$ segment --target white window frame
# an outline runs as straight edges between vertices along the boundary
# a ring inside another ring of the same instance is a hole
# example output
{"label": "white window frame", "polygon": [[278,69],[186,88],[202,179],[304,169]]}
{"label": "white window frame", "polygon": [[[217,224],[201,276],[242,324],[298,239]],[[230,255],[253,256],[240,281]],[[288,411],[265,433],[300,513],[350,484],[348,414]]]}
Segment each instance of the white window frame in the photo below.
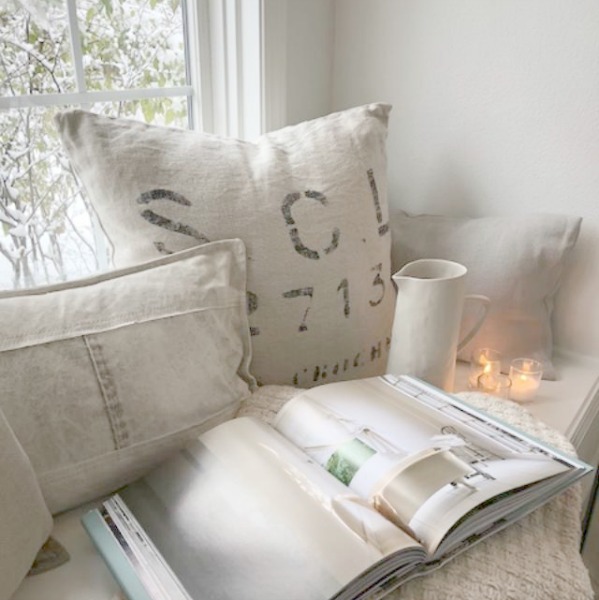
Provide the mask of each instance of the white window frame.
{"label": "white window frame", "polygon": [[286,117],[286,30],[287,0],[186,0],[185,20],[189,85],[172,87],[100,91],[87,91],[85,82],[75,0],[66,0],[77,91],[69,93],[0,97],[0,110],[63,105],[81,105],[85,107],[97,102],[113,102],[161,97],[187,96],[190,107],[190,124],[193,128],[212,133],[251,140],[264,132],[284,126]]}
{"label": "white window frame", "polygon": [[[69,31],[77,92],[31,95],[24,95],[12,97],[0,97],[0,110],[69,105],[81,105],[85,107],[97,102],[114,102],[161,97],[184,96],[191,98],[195,95],[191,85],[156,88],[141,88],[121,90],[97,91],[87,91],[84,74],[80,35],[75,0],[66,0]],[[190,4],[195,0],[189,0]]]}
{"label": "white window frame", "polygon": [[200,92],[191,107],[194,121],[203,131],[245,139],[252,139],[267,131],[280,128],[286,124],[286,88],[287,0],[188,0],[188,27],[197,33],[190,37],[189,59],[194,68],[191,74],[192,86]]}
{"label": "white window frame", "polygon": [[[183,17],[186,48],[187,86],[101,91],[88,91],[86,85],[80,36],[75,0],[66,0],[67,13],[76,84],[76,92],[0,97],[0,110],[73,105],[89,108],[98,102],[114,102],[176,96],[188,98],[189,127],[212,133],[246,139],[253,139],[266,132],[286,125],[286,38],[287,0],[186,0]],[[98,250],[97,259],[101,270],[109,268],[104,240],[96,215],[91,213],[92,230]]]}

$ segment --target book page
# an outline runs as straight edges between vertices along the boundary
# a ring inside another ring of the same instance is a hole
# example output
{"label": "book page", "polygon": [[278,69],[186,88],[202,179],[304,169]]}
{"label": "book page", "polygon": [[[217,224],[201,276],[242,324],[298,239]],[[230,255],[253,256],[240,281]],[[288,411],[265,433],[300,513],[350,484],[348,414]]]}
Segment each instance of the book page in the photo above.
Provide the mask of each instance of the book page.
{"label": "book page", "polygon": [[520,439],[485,419],[463,411],[443,394],[433,395],[424,394],[422,389],[407,393],[396,386],[397,379],[389,376],[326,385],[310,389],[290,401],[280,412],[274,424],[278,430],[355,493],[367,500],[387,518],[416,537],[432,555],[443,538],[460,519],[474,508],[509,491],[568,471],[571,467],[537,446]]}
{"label": "book page", "polygon": [[138,482],[125,488],[120,496],[179,579],[192,598],[277,600],[325,600],[333,597],[362,573],[374,573],[374,579],[363,577],[356,590],[377,581],[377,568],[388,554],[399,553],[394,563],[395,568],[422,563],[426,554],[422,547],[389,522],[270,427],[251,418],[240,418],[223,424],[202,435],[198,441]]}

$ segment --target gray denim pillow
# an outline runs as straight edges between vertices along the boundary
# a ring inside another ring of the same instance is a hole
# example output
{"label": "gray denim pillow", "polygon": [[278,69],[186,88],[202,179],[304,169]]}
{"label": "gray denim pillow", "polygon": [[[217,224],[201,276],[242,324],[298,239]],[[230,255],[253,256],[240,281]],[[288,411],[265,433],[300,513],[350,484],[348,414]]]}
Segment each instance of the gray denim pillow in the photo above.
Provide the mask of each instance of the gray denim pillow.
{"label": "gray denim pillow", "polygon": [[0,409],[0,593],[0,600],[8,600],[16,589],[29,570],[39,549],[46,540],[51,530],[52,520],[43,498],[34,472],[28,458]]}
{"label": "gray denim pillow", "polygon": [[232,240],[212,243],[138,266],[56,286],[0,294],[0,380],[2,387],[0,406],[33,465],[50,511],[61,511],[108,492],[128,482],[205,429],[232,416],[254,382],[249,373],[250,350],[245,291],[245,253],[242,241]]}
{"label": "gray denim pillow", "polygon": [[[511,359],[519,357],[534,358],[543,362],[545,379],[555,379],[555,371],[551,360],[553,344],[551,321],[555,295],[558,289],[566,260],[578,237],[582,218],[563,215],[533,214],[510,217],[459,218],[435,215],[409,216],[403,212],[392,217],[392,266],[395,271],[410,261],[422,258],[438,258],[456,261],[467,267],[467,293],[487,295],[491,300],[490,312],[478,333],[459,353],[458,358],[468,362],[473,348],[490,347],[499,351],[503,358],[503,370],[507,372]],[[463,332],[469,331],[477,314],[466,304],[462,324]]]}

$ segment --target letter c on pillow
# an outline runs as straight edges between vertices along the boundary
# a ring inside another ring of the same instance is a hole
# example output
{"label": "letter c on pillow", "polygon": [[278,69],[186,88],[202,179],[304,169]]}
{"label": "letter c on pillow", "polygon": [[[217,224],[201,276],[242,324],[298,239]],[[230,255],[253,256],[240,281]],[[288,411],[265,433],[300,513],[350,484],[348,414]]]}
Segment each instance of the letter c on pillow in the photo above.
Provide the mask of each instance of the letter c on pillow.
{"label": "letter c on pillow", "polygon": [[[298,192],[293,192],[286,195],[282,206],[282,210],[285,221],[289,229],[290,236],[295,249],[298,253],[306,258],[316,260],[320,259],[320,255],[318,251],[309,248],[302,243],[300,236],[291,212],[291,209],[294,203],[299,200],[303,196]],[[324,249],[324,254],[329,254],[338,247],[340,234],[339,228],[334,227],[332,234],[332,240],[329,246]],[[303,193],[305,197],[320,202],[323,206],[327,206],[327,199],[323,194],[317,191],[309,190]]]}

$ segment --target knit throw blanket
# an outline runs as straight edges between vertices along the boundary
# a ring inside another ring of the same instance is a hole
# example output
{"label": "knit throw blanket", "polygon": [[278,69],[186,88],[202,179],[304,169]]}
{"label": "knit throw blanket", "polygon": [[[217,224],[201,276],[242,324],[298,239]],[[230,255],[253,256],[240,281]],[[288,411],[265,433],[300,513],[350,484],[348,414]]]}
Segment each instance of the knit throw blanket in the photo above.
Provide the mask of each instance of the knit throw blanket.
{"label": "knit throw blanket", "polygon": [[[388,600],[593,600],[594,597],[588,573],[579,553],[582,498],[580,485],[574,487],[504,530],[481,542],[436,571],[408,582],[387,596]],[[573,454],[575,450],[562,435],[537,420],[521,406],[509,401],[475,392],[457,394],[461,399],[566,452]],[[244,402],[237,416],[254,416],[270,423],[285,403],[299,393],[299,389],[283,386],[264,386]]]}

